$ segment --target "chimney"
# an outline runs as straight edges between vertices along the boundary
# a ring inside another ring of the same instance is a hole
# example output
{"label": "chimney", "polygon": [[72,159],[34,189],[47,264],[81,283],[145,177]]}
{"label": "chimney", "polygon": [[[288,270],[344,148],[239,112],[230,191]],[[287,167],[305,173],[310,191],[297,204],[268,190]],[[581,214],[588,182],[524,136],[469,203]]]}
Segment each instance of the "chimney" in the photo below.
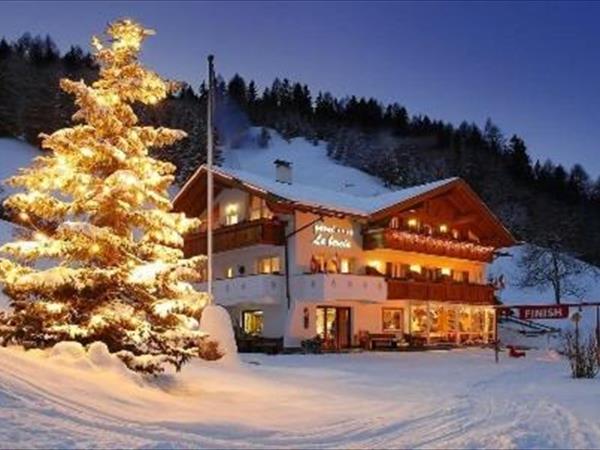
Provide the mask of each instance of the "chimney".
{"label": "chimney", "polygon": [[276,172],[276,181],[282,183],[288,184],[292,184],[292,163],[288,161],[278,159],[274,161]]}

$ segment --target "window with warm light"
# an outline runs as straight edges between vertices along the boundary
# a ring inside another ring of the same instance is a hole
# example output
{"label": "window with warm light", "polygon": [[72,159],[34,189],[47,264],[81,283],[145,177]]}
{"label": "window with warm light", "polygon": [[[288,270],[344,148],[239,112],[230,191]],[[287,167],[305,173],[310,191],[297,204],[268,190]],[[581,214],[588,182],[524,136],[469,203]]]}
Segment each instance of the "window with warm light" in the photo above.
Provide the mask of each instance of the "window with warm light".
{"label": "window with warm light", "polygon": [[225,213],[226,225],[233,225],[238,223],[239,222],[239,218],[238,205],[234,204],[229,204],[225,209]]}
{"label": "window with warm light", "polygon": [[411,264],[409,267],[410,272],[421,273],[422,268],[420,265],[416,264]]}
{"label": "window with warm light", "polygon": [[226,270],[226,275],[225,273],[226,278],[233,278],[234,276],[234,268],[232,267],[228,267]]}
{"label": "window with warm light", "polygon": [[443,234],[446,234],[448,231],[448,226],[444,224],[441,224],[439,227],[439,232]]}
{"label": "window with warm light", "polygon": [[452,270],[450,268],[444,267],[445,268],[441,268],[441,275],[446,276],[451,276],[452,274]]}
{"label": "window with warm light", "polygon": [[372,269],[380,273],[384,273],[382,271],[383,267],[381,261],[375,261],[368,261],[367,266]]}
{"label": "window with warm light", "polygon": [[263,331],[263,322],[264,324],[263,311],[261,310],[255,310],[251,311],[243,311],[242,316],[242,325],[244,332],[250,335],[261,335]]}
{"label": "window with warm light", "polygon": [[382,330],[390,332],[402,332],[404,328],[404,313],[402,308],[382,308]]}
{"label": "window with warm light", "polygon": [[255,220],[268,218],[272,218],[272,213],[268,208],[265,199],[255,196],[250,197],[249,216],[249,220]]}
{"label": "window with warm light", "polygon": [[280,267],[280,258],[275,256],[276,257],[268,257],[259,259],[258,264],[258,273],[263,274],[280,273],[281,268]]}
{"label": "window with warm light", "polygon": [[341,258],[340,261],[340,273],[345,274],[347,274],[351,272],[351,262],[349,258]]}
{"label": "window with warm light", "polygon": [[407,220],[407,224],[410,229],[417,229],[418,227],[419,222],[418,221],[416,218],[410,218]]}

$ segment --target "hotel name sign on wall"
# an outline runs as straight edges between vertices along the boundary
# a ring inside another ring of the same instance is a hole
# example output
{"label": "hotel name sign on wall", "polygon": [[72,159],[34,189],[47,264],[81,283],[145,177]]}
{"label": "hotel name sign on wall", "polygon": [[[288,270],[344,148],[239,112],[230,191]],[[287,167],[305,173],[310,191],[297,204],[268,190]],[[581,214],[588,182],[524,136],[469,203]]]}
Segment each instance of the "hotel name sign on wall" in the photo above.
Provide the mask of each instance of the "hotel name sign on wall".
{"label": "hotel name sign on wall", "polygon": [[314,225],[314,234],[312,243],[317,246],[321,246],[344,249],[350,249],[352,246],[352,238],[354,234],[354,230],[350,228],[328,225],[321,223]]}

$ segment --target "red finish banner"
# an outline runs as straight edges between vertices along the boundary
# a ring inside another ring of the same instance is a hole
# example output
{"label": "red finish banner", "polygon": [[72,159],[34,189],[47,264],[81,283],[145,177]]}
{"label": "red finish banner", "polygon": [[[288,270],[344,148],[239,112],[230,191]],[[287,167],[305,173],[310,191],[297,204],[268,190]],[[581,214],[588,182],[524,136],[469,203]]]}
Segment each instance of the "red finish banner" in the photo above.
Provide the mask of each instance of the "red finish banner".
{"label": "red finish banner", "polygon": [[524,320],[547,319],[563,319],[568,317],[569,313],[569,306],[565,305],[545,305],[543,306],[535,306],[519,307],[519,318]]}

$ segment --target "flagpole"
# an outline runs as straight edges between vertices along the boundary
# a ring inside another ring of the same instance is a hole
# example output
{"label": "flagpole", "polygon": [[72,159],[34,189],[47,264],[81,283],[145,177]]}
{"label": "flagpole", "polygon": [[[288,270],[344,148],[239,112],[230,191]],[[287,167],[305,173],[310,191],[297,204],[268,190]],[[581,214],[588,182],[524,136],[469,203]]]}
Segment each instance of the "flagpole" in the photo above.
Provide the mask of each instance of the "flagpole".
{"label": "flagpole", "polygon": [[213,296],[213,288],[212,284],[213,278],[213,170],[213,124],[214,102],[214,68],[213,63],[214,59],[214,55],[208,55],[208,81],[209,79],[207,106],[207,160],[206,164],[207,170],[207,284],[210,304],[214,303]]}

